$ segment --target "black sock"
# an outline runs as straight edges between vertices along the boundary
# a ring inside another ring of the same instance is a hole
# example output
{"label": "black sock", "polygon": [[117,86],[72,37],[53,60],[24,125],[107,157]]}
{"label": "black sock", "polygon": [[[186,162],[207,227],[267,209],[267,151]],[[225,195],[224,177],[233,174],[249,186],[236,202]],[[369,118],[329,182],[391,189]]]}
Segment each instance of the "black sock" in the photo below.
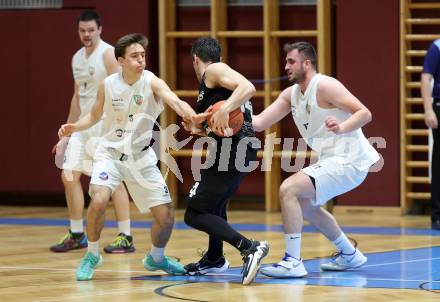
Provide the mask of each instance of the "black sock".
{"label": "black sock", "polygon": [[252,241],[243,236],[239,233],[236,233],[236,234],[233,239],[233,246],[237,248],[240,252],[243,252],[251,248],[252,244]]}
{"label": "black sock", "polygon": [[[224,256],[223,251],[223,241],[219,238],[215,236],[210,235],[209,238],[209,245],[207,253],[207,256],[208,260],[212,261],[216,261],[219,259]],[[228,200],[225,200],[220,203],[214,211],[213,214],[214,214],[222,218],[223,220],[227,221],[227,215],[226,211]]]}
{"label": "black sock", "polygon": [[185,213],[185,218],[184,216],[185,223],[212,236],[216,237],[220,240],[227,242],[241,251],[243,251],[250,248],[251,242],[236,231],[222,218],[216,215],[211,214],[198,211],[189,207],[188,207]]}
{"label": "black sock", "polygon": [[210,235],[209,238],[209,245],[208,250],[206,254],[208,259],[209,260],[213,262],[216,261],[223,256],[223,241],[217,237]]}

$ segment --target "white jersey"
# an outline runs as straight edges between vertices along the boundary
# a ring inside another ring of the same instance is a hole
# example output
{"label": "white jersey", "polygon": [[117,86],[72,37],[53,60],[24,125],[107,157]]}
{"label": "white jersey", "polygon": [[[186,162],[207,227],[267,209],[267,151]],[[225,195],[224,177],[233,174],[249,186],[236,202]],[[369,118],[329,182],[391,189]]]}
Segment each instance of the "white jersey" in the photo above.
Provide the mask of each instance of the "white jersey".
{"label": "white jersey", "polygon": [[99,85],[108,75],[104,62],[103,57],[105,51],[110,48],[113,49],[113,46],[101,40],[100,40],[97,46],[90,56],[87,57],[85,47],[83,47],[74,54],[72,61],[72,67],[74,80],[79,89],[79,93],[80,119],[88,113],[89,113],[96,98],[97,92]]}
{"label": "white jersey", "polygon": [[349,118],[352,114],[337,108],[326,109],[318,105],[316,96],[319,83],[325,76],[317,73],[311,80],[304,94],[302,94],[299,84],[292,85],[291,96],[291,109],[294,121],[301,135],[305,140],[311,149],[317,152],[320,160],[331,157],[335,158],[341,163],[349,163],[360,170],[368,170],[370,166],[377,162],[381,158],[374,148],[373,148],[365,137],[361,129],[357,129],[351,132],[344,134],[336,134],[328,130],[325,124],[325,119],[331,115],[340,123]]}
{"label": "white jersey", "polygon": [[[135,155],[142,151],[151,142],[153,128],[157,118],[164,108],[161,100],[156,99],[152,90],[151,83],[154,75],[151,71],[144,70],[139,80],[132,85],[128,85],[124,80],[121,72],[109,76],[104,80],[105,94],[103,126],[103,144],[108,147],[115,149],[122,153],[129,155]],[[158,161],[151,147],[148,151],[154,158],[154,163]]]}

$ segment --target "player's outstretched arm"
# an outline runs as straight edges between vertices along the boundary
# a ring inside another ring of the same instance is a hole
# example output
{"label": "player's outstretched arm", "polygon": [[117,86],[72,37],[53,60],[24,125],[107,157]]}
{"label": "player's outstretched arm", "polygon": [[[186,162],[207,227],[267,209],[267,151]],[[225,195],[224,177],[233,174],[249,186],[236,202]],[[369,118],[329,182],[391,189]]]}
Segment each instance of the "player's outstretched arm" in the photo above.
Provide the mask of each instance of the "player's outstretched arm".
{"label": "player's outstretched arm", "polygon": [[167,104],[180,116],[186,121],[191,121],[191,117],[195,115],[195,112],[189,104],[182,100],[178,98],[176,94],[172,92],[168,85],[161,79],[155,76],[152,81],[152,89],[154,93],[157,97],[161,99]]}
{"label": "player's outstretched arm", "polygon": [[282,91],[281,93],[275,101],[262,112],[260,114],[252,116],[252,123],[254,130],[258,132],[263,131],[282,119],[290,112],[291,108],[290,102],[291,86]]}

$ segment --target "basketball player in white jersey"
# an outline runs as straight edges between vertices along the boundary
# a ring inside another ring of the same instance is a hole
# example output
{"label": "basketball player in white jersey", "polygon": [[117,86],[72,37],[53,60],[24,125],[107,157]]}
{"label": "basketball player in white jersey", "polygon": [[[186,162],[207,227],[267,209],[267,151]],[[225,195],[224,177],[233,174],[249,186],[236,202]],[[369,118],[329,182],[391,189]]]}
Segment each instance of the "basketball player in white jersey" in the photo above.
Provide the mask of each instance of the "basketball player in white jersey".
{"label": "basketball player in white jersey", "polygon": [[150,210],[154,219],[151,230],[152,248],[143,260],[144,267],[151,271],[160,269],[170,274],[184,274],[183,265],[164,255],[165,246],[170,237],[174,222],[174,214],[167,186],[158,168],[156,155],[150,147],[154,123],[163,109],[163,101],[167,104],[188,122],[195,113],[192,108],[173,93],[164,81],[145,69],[145,52],[148,42],[147,38],[140,34],[130,34],[120,38],[115,47],[115,55],[122,68],[122,72],[108,76],[99,87],[96,101],[90,113],[75,123],[62,125],[58,133],[60,137],[89,128],[100,120],[104,112],[103,125],[104,135],[96,153],[91,182],[91,193],[92,197],[87,216],[88,250],[77,270],[77,280],[90,280],[96,267],[102,263],[102,257],[99,253],[98,242],[103,225],[105,209],[113,192],[124,181],[136,205],[142,214]]}
{"label": "basketball player in white jersey", "polygon": [[[72,61],[72,67],[74,79],[74,90],[67,122],[72,123],[83,117],[90,111],[96,97],[98,86],[102,80],[110,74],[118,72],[120,68],[114,56],[114,48],[99,38],[102,30],[100,18],[95,11],[83,11],[77,19],[79,37],[84,46],[74,54]],[[64,159],[62,176],[70,218],[70,228],[68,232],[58,243],[50,248],[53,252],[66,252],[72,249],[87,247],[87,238],[84,233],[83,222],[84,196],[80,180],[82,174],[90,175],[92,166],[93,154],[96,148],[96,138],[102,135],[100,122],[92,128],[73,134],[69,139]],[[112,243],[103,249],[108,253],[123,253],[135,251],[130,229],[129,200],[125,187],[121,185],[114,193],[112,197],[118,222],[118,236]],[[67,142],[66,138],[60,142],[58,148],[62,148],[61,145]]]}
{"label": "basketball player in white jersey", "polygon": [[290,113],[301,135],[312,149],[318,153],[318,161],[284,180],[279,191],[286,245],[285,255],[281,262],[261,269],[262,274],[272,277],[302,277],[308,274],[300,257],[301,235],[304,217],[336,246],[338,252],[330,262],[321,265],[321,270],[342,271],[359,267],[368,260],[349,240],[339,227],[334,217],[322,207],[328,200],[353,189],[362,183],[366,177],[370,167],[380,159],[379,155],[362,133],[361,127],[372,120],[371,112],[336,79],[317,73],[316,66],[316,53],[312,45],[304,41],[285,45],[284,49],[287,53],[285,69],[289,78],[294,84],[283,91],[275,101],[261,113],[253,117],[253,126],[256,131],[262,131],[277,122]]}

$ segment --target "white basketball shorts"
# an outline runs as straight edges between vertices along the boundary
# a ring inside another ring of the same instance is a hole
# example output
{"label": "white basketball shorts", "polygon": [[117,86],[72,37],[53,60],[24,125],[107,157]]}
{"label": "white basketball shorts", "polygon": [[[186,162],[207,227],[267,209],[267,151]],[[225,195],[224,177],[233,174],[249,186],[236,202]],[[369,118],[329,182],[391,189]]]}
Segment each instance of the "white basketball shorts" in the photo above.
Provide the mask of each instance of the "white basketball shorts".
{"label": "white basketball shorts", "polygon": [[[91,185],[97,185],[109,187],[113,193],[119,184],[124,181],[133,200],[141,213],[148,212],[150,208],[163,204],[170,203],[171,199],[166,183],[158,167],[153,163],[157,162],[154,151],[150,148],[133,156],[124,156],[117,150],[100,145],[95,154],[95,158],[91,180]],[[156,160],[151,160],[152,155]]]}
{"label": "white basketball shorts", "polygon": [[100,121],[99,123],[90,128],[83,131],[73,133],[70,138],[64,155],[64,159],[62,169],[65,170],[77,171],[90,176],[92,172],[94,154],[98,146],[101,134],[102,124]]}
{"label": "white basketball shorts", "polygon": [[365,179],[368,173],[368,170],[362,171],[358,169],[349,163],[343,163],[336,158],[329,158],[320,160],[314,164],[302,169],[303,172],[315,179],[316,195],[316,199],[311,201],[314,206],[321,206],[334,197],[335,197],[352,190],[361,184]]}

